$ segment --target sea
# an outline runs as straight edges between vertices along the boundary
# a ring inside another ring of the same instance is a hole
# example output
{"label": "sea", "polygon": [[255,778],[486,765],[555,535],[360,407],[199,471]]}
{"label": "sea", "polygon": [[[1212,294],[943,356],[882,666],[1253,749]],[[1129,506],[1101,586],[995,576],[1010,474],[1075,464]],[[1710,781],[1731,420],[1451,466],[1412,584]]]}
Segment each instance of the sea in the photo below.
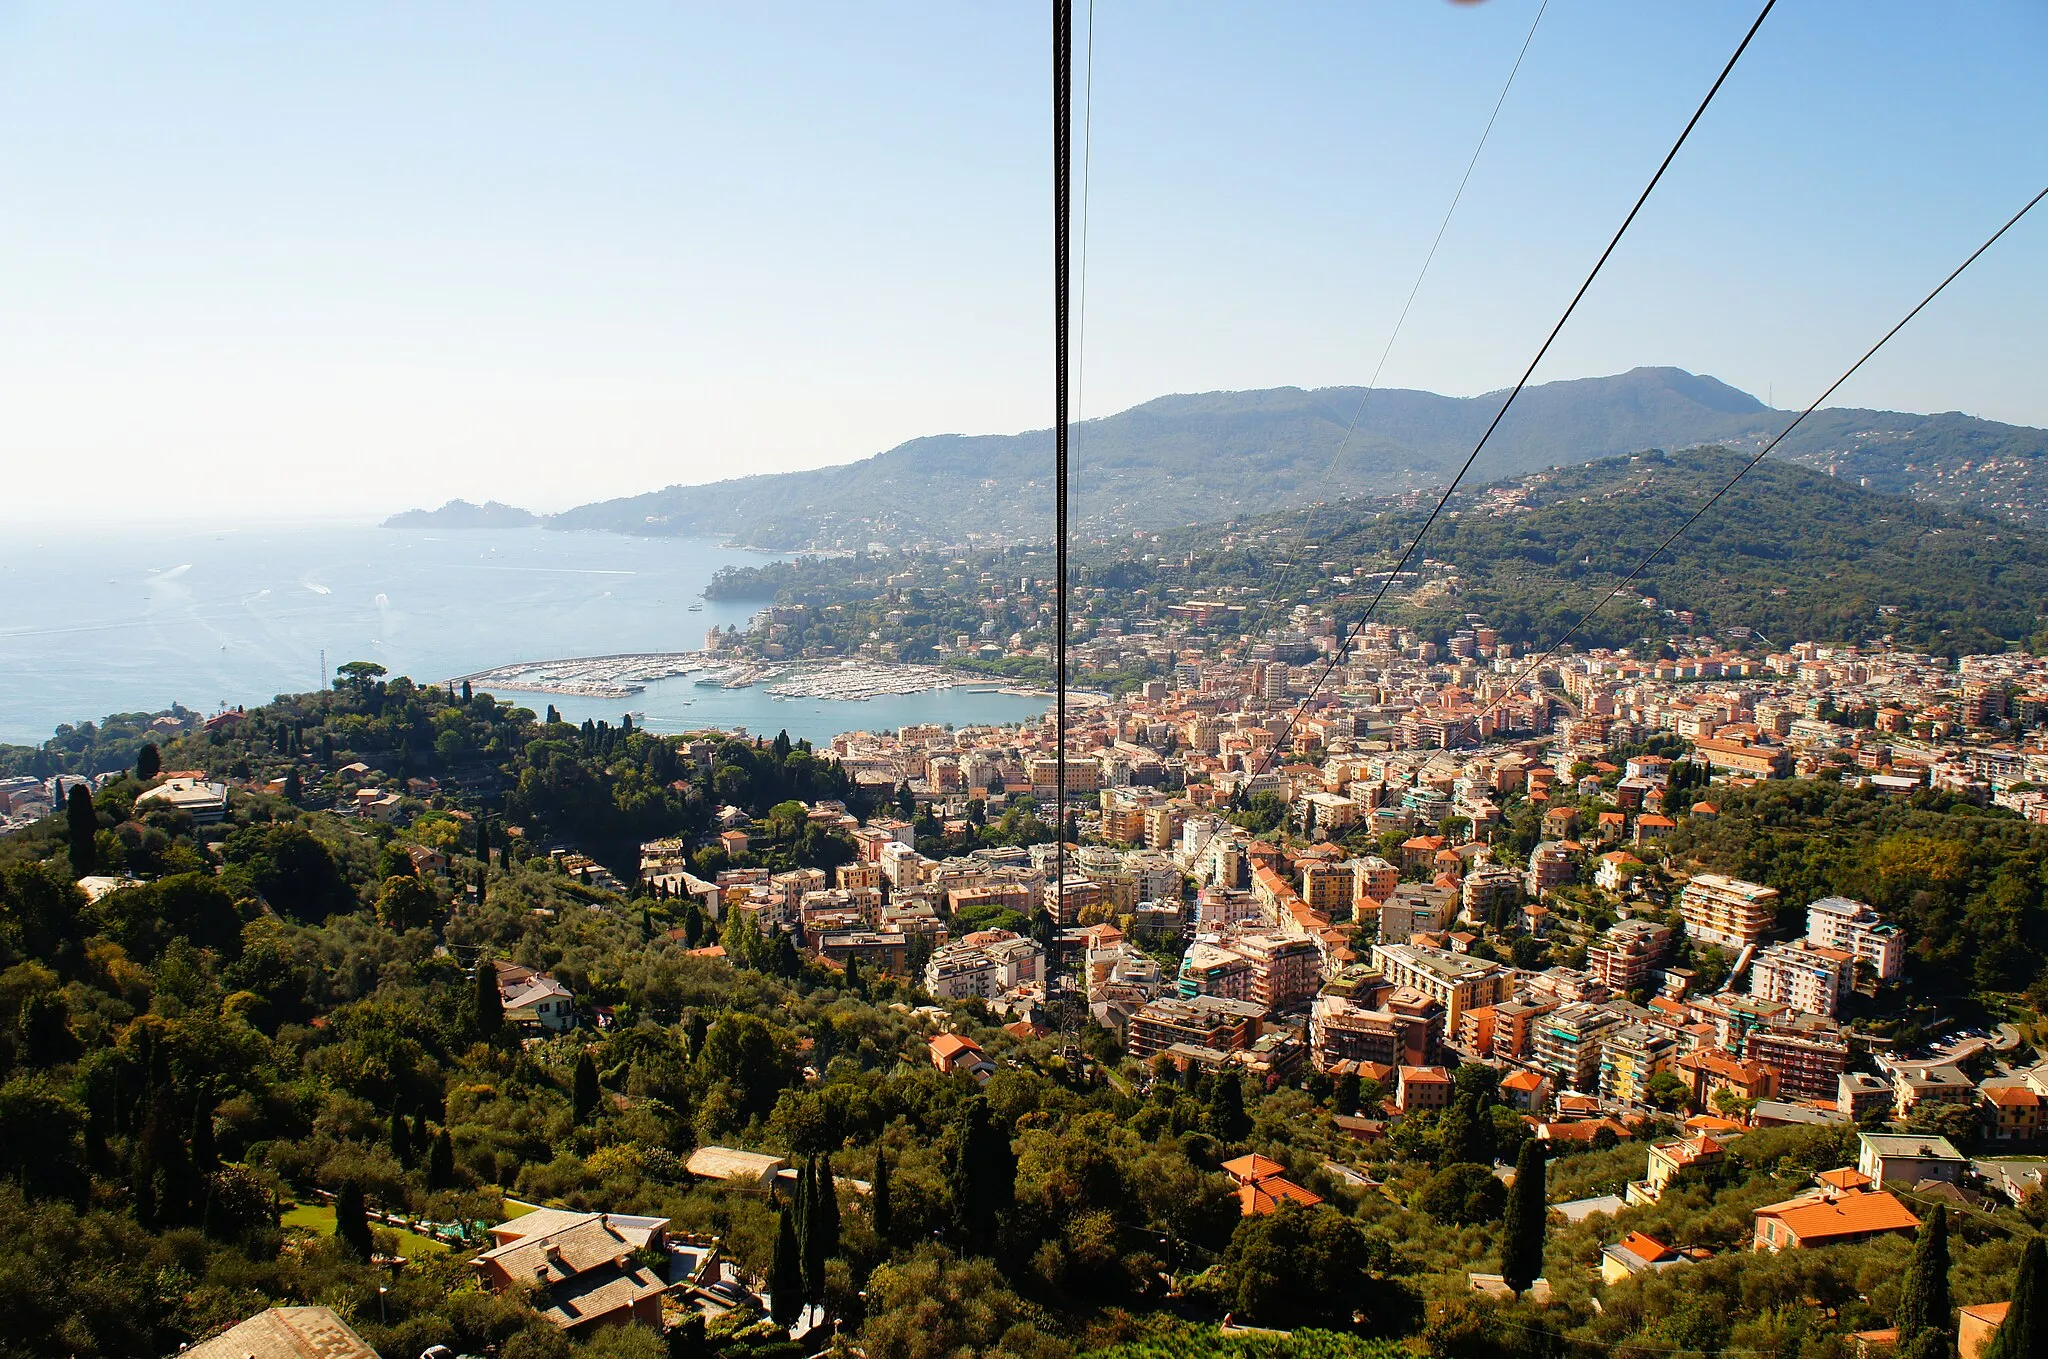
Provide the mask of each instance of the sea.
{"label": "sea", "polygon": [[[345,662],[368,659],[424,684],[517,662],[624,653],[699,650],[709,628],[744,624],[769,601],[705,600],[701,594],[719,567],[772,560],[708,540],[523,529],[385,529],[369,521],[48,528],[0,525],[0,743],[37,744],[61,724],[180,705],[206,713],[320,687]],[[761,686],[725,691],[676,677],[621,699],[504,691],[504,698],[543,713],[550,702],[569,720],[633,718],[653,731],[715,727],[822,741],[846,730],[882,731],[918,722],[1017,722],[1044,712],[1046,699],[962,687],[858,701],[778,698]]]}

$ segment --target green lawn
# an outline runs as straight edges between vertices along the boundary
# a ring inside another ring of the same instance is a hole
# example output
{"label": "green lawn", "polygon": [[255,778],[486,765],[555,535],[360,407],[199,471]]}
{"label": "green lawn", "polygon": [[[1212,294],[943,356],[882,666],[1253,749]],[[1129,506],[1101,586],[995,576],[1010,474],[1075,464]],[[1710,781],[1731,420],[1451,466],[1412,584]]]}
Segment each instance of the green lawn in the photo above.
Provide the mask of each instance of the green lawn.
{"label": "green lawn", "polygon": [[[281,1216],[281,1225],[288,1229],[297,1228],[318,1236],[332,1236],[335,1225],[335,1213],[331,1203],[296,1204]],[[442,1243],[408,1230],[392,1228],[373,1221],[373,1231],[395,1231],[400,1240],[402,1253],[409,1255],[444,1253],[451,1248]]]}

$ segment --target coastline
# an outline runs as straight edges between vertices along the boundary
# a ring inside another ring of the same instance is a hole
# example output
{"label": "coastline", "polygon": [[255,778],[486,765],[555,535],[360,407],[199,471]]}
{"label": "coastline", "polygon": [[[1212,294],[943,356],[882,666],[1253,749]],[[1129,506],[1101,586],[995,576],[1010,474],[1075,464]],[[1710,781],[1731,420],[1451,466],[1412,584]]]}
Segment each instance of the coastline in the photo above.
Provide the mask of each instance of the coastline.
{"label": "coastline", "polygon": [[[650,682],[695,677],[695,684],[709,688],[744,689],[766,684],[765,692],[778,699],[812,699],[849,702],[943,690],[989,693],[1036,699],[1054,697],[1050,689],[977,677],[939,665],[849,659],[780,661],[724,657],[700,650],[677,652],[641,652],[514,662],[450,677],[444,682],[500,691],[591,698],[626,698],[644,692]],[[1109,701],[1105,694],[1071,691],[1069,697],[1092,703]]]}

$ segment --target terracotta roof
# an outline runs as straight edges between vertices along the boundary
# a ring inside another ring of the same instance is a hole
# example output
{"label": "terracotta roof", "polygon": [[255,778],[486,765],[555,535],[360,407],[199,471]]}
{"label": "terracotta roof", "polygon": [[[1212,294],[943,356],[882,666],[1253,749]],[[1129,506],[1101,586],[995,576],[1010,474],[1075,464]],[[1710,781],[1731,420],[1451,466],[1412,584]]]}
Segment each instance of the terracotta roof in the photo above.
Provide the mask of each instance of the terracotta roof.
{"label": "terracotta roof", "polygon": [[2031,1089],[2025,1086],[1999,1086],[1980,1089],[1980,1093],[1986,1101],[1998,1106],[2010,1108],[2029,1107],[2038,1107],[2041,1103],[2040,1097]]}
{"label": "terracotta roof", "polygon": [[375,1352],[332,1311],[322,1306],[272,1308],[247,1319],[211,1340],[200,1342],[182,1352],[197,1359],[361,1359],[375,1359]]}
{"label": "terracotta roof", "polygon": [[1843,1167],[1818,1173],[1816,1180],[1832,1188],[1847,1190],[1861,1190],[1871,1187],[1874,1183],[1873,1179],[1852,1167]]}
{"label": "terracotta roof", "polygon": [[939,1035],[931,1040],[929,1046],[934,1055],[944,1059],[950,1059],[969,1053],[980,1055],[982,1051],[977,1043],[961,1035],[947,1033]]}
{"label": "terracotta roof", "polygon": [[1283,1201],[1291,1200],[1307,1206],[1314,1206],[1323,1202],[1318,1195],[1279,1176],[1271,1176],[1241,1185],[1237,1191],[1243,1217],[1274,1212]]}
{"label": "terracotta roof", "polygon": [[1757,1209],[1757,1217],[1774,1217],[1785,1224],[1800,1244],[1811,1244],[1841,1237],[1917,1229],[1921,1221],[1889,1192],[1815,1195]]}
{"label": "terracotta roof", "polygon": [[1501,1087],[1519,1090],[1532,1091],[1539,1087],[1544,1078],[1541,1074],[1531,1071],[1521,1070],[1504,1077],[1500,1082]]}
{"label": "terracotta roof", "polygon": [[1220,1169],[1242,1183],[1264,1178],[1283,1175],[1286,1170],[1285,1166],[1271,1159],[1255,1154],[1248,1154],[1222,1163]]}
{"label": "terracotta roof", "polygon": [[1631,1232],[1618,1243],[1619,1247],[1648,1263],[1657,1263],[1666,1259],[1676,1258],[1677,1251],[1640,1232]]}

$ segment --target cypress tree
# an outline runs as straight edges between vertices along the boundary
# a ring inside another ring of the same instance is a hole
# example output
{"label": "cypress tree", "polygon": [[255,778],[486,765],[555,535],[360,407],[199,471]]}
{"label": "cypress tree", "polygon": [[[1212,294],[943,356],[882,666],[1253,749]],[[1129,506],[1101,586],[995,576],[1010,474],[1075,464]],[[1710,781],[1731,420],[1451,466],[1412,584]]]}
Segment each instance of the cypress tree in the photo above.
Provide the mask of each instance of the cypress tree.
{"label": "cypress tree", "polygon": [[375,1249],[362,1190],[357,1183],[352,1180],[343,1183],[335,1201],[336,1226],[335,1236],[344,1254],[360,1263],[368,1264]]}
{"label": "cypress tree", "polygon": [[1547,1222],[1546,1162],[1543,1144],[1533,1138],[1523,1144],[1517,1162],[1515,1179],[1506,1208],[1501,1255],[1501,1271],[1504,1283],[1518,1296],[1542,1275]]}
{"label": "cypress tree", "polygon": [[893,1225],[889,1178],[890,1166],[885,1151],[878,1145],[876,1152],[869,1201],[872,1228],[877,1238],[886,1245]]}
{"label": "cypress tree", "polygon": [[158,747],[153,743],[145,743],[138,752],[135,771],[138,778],[145,781],[155,778],[161,769],[161,755]]}
{"label": "cypress tree", "polygon": [[860,973],[858,956],[849,953],[844,969],[843,986],[845,990],[857,996],[864,996],[864,981]]}
{"label": "cypress tree", "polygon": [[495,967],[487,957],[480,956],[473,977],[472,1021],[479,1034],[487,1040],[496,1037],[502,1029],[504,1021],[502,999],[498,990]]}
{"label": "cypress tree", "polygon": [[586,1122],[596,1110],[599,1102],[599,1080],[594,1061],[587,1049],[580,1054],[574,1070],[573,1091],[574,1118],[578,1124]]}
{"label": "cypress tree", "polygon": [[1242,1086],[1235,1072],[1225,1071],[1216,1076],[1210,1092],[1208,1115],[1212,1134],[1226,1143],[1238,1143],[1250,1134],[1252,1124],[1244,1106]]}
{"label": "cypress tree", "polygon": [[948,1187],[957,1220],[971,1248],[982,1252],[993,1241],[1001,1215],[1013,1205],[1017,1161],[1006,1131],[994,1122],[986,1097],[976,1094],[965,1104],[953,1130],[947,1170]]}
{"label": "cypress tree", "polygon": [[691,949],[701,946],[705,931],[705,924],[701,910],[693,896],[684,910],[682,924],[686,946]]}
{"label": "cypress tree", "polygon": [[1949,1282],[1950,1262],[1945,1205],[1938,1205],[1922,1224],[1902,1288],[1896,1323],[1898,1354],[1910,1357],[1924,1333],[1932,1333],[1929,1348],[1938,1343],[1946,1353],[1952,1321],[1952,1303]]}
{"label": "cypress tree", "polygon": [[190,1143],[190,1161],[196,1174],[203,1177],[212,1174],[220,1165],[214,1136],[213,1121],[214,1111],[210,1103],[202,1097],[195,1107]]}
{"label": "cypress tree", "polygon": [[303,781],[298,770],[294,769],[287,772],[282,792],[288,802],[295,804],[299,803],[303,797]]}
{"label": "cypress tree", "polygon": [[153,1091],[135,1152],[134,1185],[137,1218],[146,1228],[173,1225],[183,1220],[193,1205],[189,1155],[184,1140],[175,1129],[170,1099],[165,1091]]}
{"label": "cypress tree", "polygon": [[462,682],[461,701],[464,706],[470,705],[473,695],[471,682],[466,679]]}
{"label": "cypress tree", "polygon": [[440,1190],[454,1187],[454,1164],[452,1142],[447,1129],[443,1128],[435,1136],[431,1144],[427,1162],[427,1179],[429,1189]]}
{"label": "cypress tree", "polygon": [[415,1159],[415,1152],[408,1123],[398,1106],[394,1104],[389,1120],[388,1139],[391,1153],[403,1169],[412,1170]]}
{"label": "cypress tree", "polygon": [[432,1143],[425,1109],[423,1108],[415,1114],[411,1131],[411,1141],[415,1156],[420,1156],[428,1152]]}
{"label": "cypress tree", "polygon": [[824,1211],[819,1191],[816,1159],[812,1158],[798,1167],[798,1199],[799,1211],[796,1225],[800,1235],[801,1265],[806,1298],[813,1303],[821,1302],[824,1294],[824,1265],[828,1254],[823,1235]]}
{"label": "cypress tree", "polygon": [[75,878],[94,874],[97,864],[95,838],[98,828],[98,819],[90,792],[84,783],[71,784],[66,803],[67,835],[69,859]]}
{"label": "cypress tree", "polygon": [[821,1234],[824,1257],[829,1258],[840,1254],[842,1228],[840,1206],[836,1184],[829,1154],[820,1157],[817,1175],[817,1192],[814,1210],[822,1220]]}
{"label": "cypress tree", "polygon": [[2008,1312],[1983,1352],[1982,1359],[2048,1359],[2048,1249],[2044,1249],[2042,1238],[2034,1235],[2025,1245],[2016,1277]]}
{"label": "cypress tree", "polygon": [[780,1213],[770,1277],[770,1314],[777,1325],[786,1328],[796,1321],[801,1311],[803,1287],[799,1246],[790,1207],[785,1204]]}

